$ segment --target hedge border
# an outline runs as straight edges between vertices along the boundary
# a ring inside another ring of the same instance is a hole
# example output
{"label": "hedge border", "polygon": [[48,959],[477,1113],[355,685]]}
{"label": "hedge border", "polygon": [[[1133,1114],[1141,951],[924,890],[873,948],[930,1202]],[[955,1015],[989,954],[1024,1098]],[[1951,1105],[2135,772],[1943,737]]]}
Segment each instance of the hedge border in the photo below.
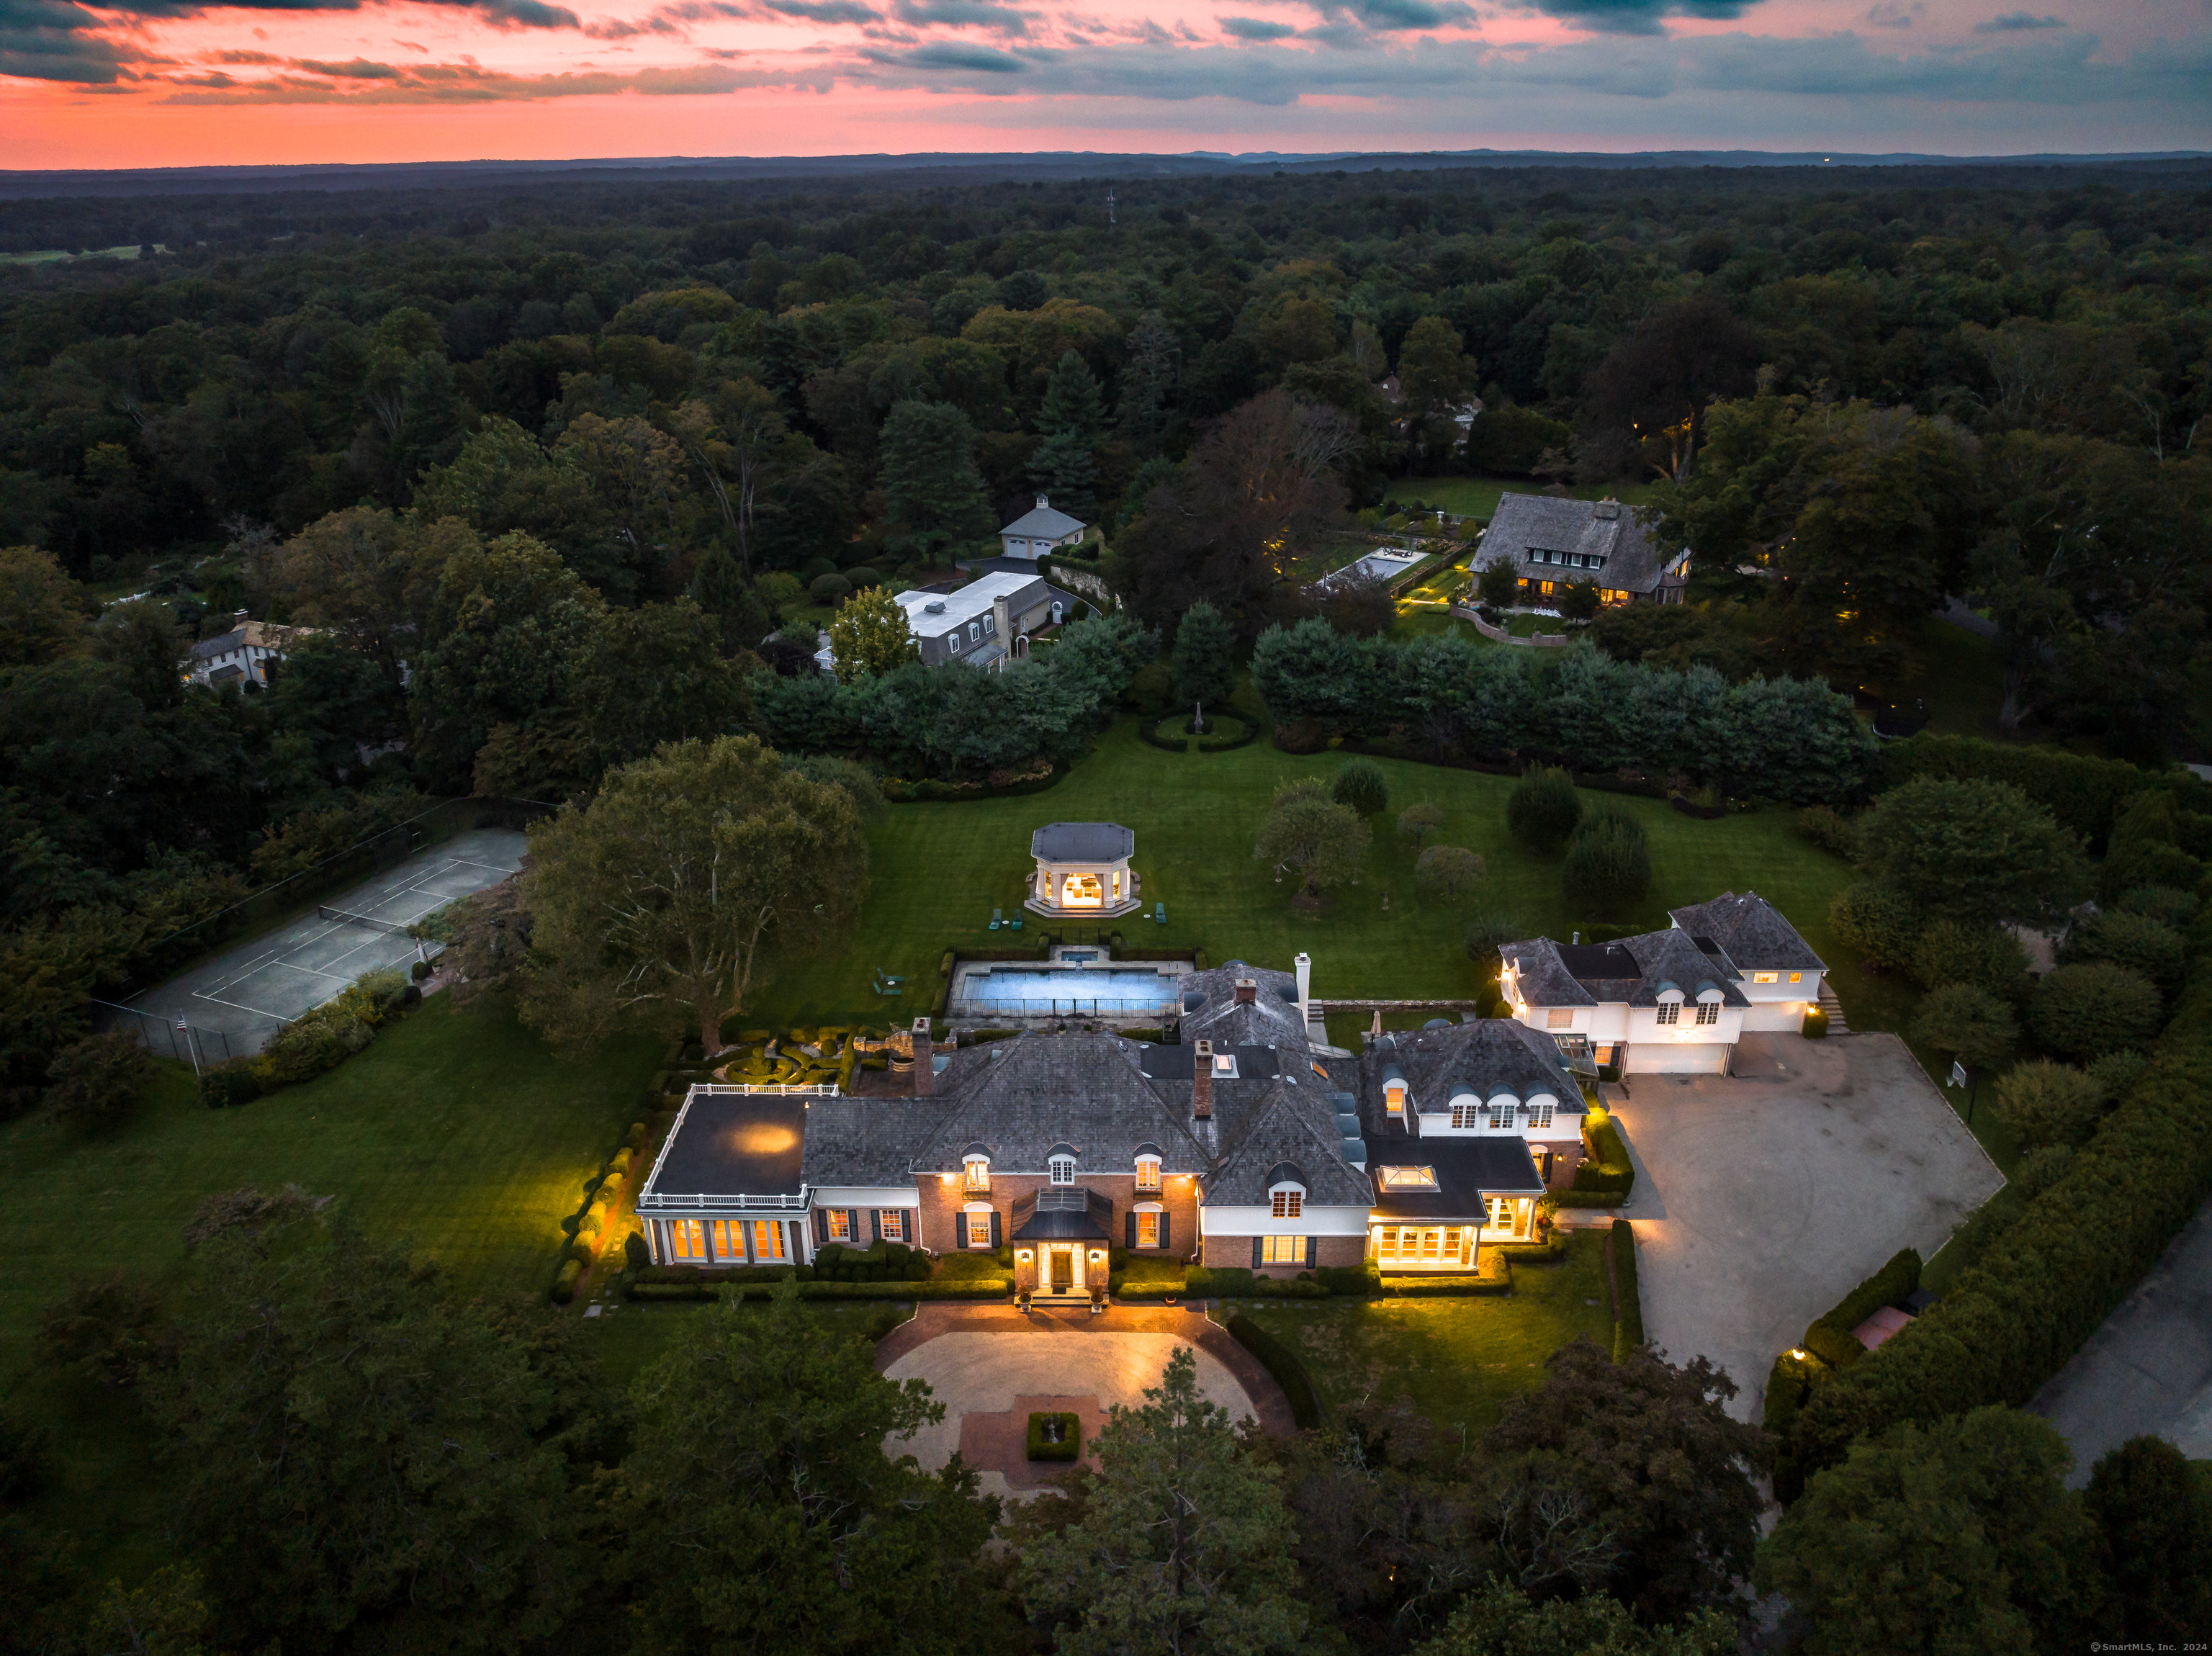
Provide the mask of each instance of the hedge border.
{"label": "hedge border", "polygon": [[[1081,1456],[1081,1430],[1079,1416],[1071,1411],[1039,1411],[1028,1414],[1025,1438],[1025,1458],[1031,1462],[1075,1462]],[[1067,1436],[1062,1443],[1045,1442],[1042,1434],[1046,1423],[1056,1420],[1066,1422]]]}
{"label": "hedge border", "polygon": [[1613,1362],[1620,1362],[1647,1344],[1641,1307],[1636,1238],[1631,1222],[1617,1217],[1613,1222],[1606,1244],[1614,1299]]}
{"label": "hedge border", "polygon": [[1228,1332],[1265,1368],[1284,1392],[1296,1425],[1301,1429],[1319,1429],[1324,1418],[1319,1394],[1303,1362],[1293,1350],[1242,1313],[1231,1313],[1225,1325]]}

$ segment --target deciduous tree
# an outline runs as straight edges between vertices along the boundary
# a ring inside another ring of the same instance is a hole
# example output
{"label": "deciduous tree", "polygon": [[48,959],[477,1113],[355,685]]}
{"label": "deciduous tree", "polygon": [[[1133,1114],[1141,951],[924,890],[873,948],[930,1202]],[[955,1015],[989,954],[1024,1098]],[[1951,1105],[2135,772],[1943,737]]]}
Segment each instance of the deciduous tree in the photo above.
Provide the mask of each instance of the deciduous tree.
{"label": "deciduous tree", "polygon": [[2033,919],[2054,912],[2081,894],[2086,883],[2075,838],[2059,827],[2049,810],[2007,783],[1921,775],[1884,792],[1861,822],[1861,864],[1869,878],[1888,885],[1929,914],[1983,922]]}
{"label": "deciduous tree", "polygon": [[1423,850],[1416,861],[1416,885],[1423,895],[1449,906],[1455,906],[1469,895],[1485,876],[1483,858],[1467,848],[1438,845]]}
{"label": "deciduous tree", "polygon": [[1935,989],[1923,998],[1913,1019],[1911,1032],[1915,1040],[1956,1059],[1972,1071],[1991,1071],[2008,1059],[2018,1038],[2018,1028],[2010,1008],[1983,989],[1966,983],[1951,983]]}
{"label": "deciduous tree", "polygon": [[1255,844],[1255,858],[1282,872],[1297,875],[1304,897],[1316,899],[1323,887],[1355,879],[1370,848],[1371,835],[1366,822],[1352,810],[1324,796],[1318,783],[1310,779],[1290,785],[1278,792]]}
{"label": "deciduous tree", "polygon": [[861,676],[887,674],[903,664],[920,661],[919,646],[905,612],[886,587],[874,586],[853,594],[833,617],[830,630],[833,664],[839,682],[848,683]]}

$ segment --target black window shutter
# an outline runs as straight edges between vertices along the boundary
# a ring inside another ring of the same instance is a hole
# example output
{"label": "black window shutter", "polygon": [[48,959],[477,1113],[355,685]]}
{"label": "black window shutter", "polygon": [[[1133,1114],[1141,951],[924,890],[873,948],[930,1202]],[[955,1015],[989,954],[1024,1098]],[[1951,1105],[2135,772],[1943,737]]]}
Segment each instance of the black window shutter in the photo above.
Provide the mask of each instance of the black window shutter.
{"label": "black window shutter", "polygon": [[1263,1238],[1256,1236],[1252,1239],[1252,1265],[1255,1270],[1262,1265]]}
{"label": "black window shutter", "polygon": [[873,1234],[872,1240],[879,1242],[884,1240],[880,1210],[870,1210]]}
{"label": "black window shutter", "polygon": [[1126,1247],[1133,1250],[1138,1247],[1138,1227],[1136,1213],[1133,1208],[1126,1216]]}
{"label": "black window shutter", "polygon": [[814,1216],[815,1240],[817,1247],[825,1246],[828,1240],[826,1210],[817,1210]]}
{"label": "black window shutter", "polygon": [[990,1214],[989,1236],[991,1247],[995,1250],[1001,1246],[1001,1216],[994,1207]]}
{"label": "black window shutter", "polygon": [[1317,1256],[1317,1238],[1310,1234],[1306,1239],[1304,1256],[1304,1264],[1307,1268],[1311,1268],[1316,1265]]}
{"label": "black window shutter", "polygon": [[1161,1250],[1167,1250],[1170,1246],[1170,1216],[1164,1210],[1158,1215],[1158,1246]]}

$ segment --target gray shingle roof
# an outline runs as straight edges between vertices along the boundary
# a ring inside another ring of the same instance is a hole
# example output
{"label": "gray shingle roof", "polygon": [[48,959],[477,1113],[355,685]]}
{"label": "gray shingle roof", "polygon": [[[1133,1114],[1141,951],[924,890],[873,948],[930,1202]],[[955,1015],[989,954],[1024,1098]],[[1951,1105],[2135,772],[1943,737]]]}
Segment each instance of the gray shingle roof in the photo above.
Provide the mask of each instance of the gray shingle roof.
{"label": "gray shingle roof", "polygon": [[1686,931],[1670,930],[1636,935],[1604,944],[1563,945],[1546,937],[1504,945],[1500,956],[1516,970],[1522,998],[1531,1004],[1547,1007],[1592,1006],[1602,1003],[1648,1006],[1656,1004],[1662,985],[1672,982],[1690,1000],[1697,999],[1700,985],[1710,984],[1722,991],[1723,1004],[1741,1008],[1749,1004],[1735,983],[1737,970],[1723,952],[1717,957],[1701,950]]}
{"label": "gray shingle roof", "polygon": [[1022,536],[1054,539],[1079,531],[1085,527],[1084,521],[1046,505],[1041,505],[1002,528],[1000,536]]}
{"label": "gray shingle roof", "polygon": [[[1523,577],[1559,580],[1589,579],[1607,589],[1648,592],[1660,586],[1666,558],[1630,507],[1613,502],[1594,502],[1508,492],[1502,494],[1481,543],[1481,558],[1486,562],[1502,555],[1511,556]],[[1533,562],[1530,554],[1539,549],[1603,560],[1599,568]],[[1612,517],[1600,515],[1605,507],[1612,507]]]}
{"label": "gray shingle roof", "polygon": [[1720,944],[1741,970],[1825,970],[1825,964],[1782,913],[1766,901],[1748,891],[1740,896],[1729,891],[1704,903],[1669,911],[1675,925],[1693,936],[1710,937]]}
{"label": "gray shingle roof", "polygon": [[1036,828],[1032,834],[1031,856],[1049,862],[1102,862],[1119,860],[1133,854],[1134,832],[1123,825],[1109,822],[1054,822]]}
{"label": "gray shingle roof", "polygon": [[1364,1205],[1372,1193],[1365,1177],[1344,1161],[1328,1092],[1319,1077],[1287,1076],[1271,1086],[1215,1173],[1205,1181],[1205,1200],[1211,1204],[1259,1205],[1267,1202],[1274,1169],[1286,1162],[1308,1173],[1306,1202],[1310,1205]]}
{"label": "gray shingle roof", "polygon": [[204,660],[228,653],[240,647],[245,639],[244,628],[235,628],[220,635],[195,642],[191,647],[191,653],[197,659]]}
{"label": "gray shingle roof", "polygon": [[1505,1092],[1522,1101],[1549,1093],[1563,1114],[1578,1115],[1584,1106],[1579,1085],[1565,1067],[1553,1038],[1510,1019],[1486,1020],[1395,1034],[1360,1059],[1359,1096],[1363,1125],[1372,1143],[1401,1130],[1388,1119],[1382,1084],[1391,1070],[1403,1072],[1417,1111],[1439,1112],[1456,1095],[1470,1095],[1481,1101]]}
{"label": "gray shingle roof", "polygon": [[809,1186],[902,1186],[912,1183],[912,1159],[945,1116],[945,1107],[939,1099],[842,1098],[815,1100],[805,1112],[803,1175]]}
{"label": "gray shingle roof", "polygon": [[1107,1034],[1025,1034],[957,1053],[935,1085],[946,1107],[936,1127],[911,1158],[912,1173],[957,1172],[964,1145],[979,1139],[991,1144],[995,1172],[1043,1174],[1051,1149],[1065,1140],[1077,1148],[1077,1174],[1129,1171],[1139,1143],[1160,1145],[1165,1172],[1202,1173],[1208,1158],[1188,1132],[1188,1093],[1171,1105],[1143,1074],[1138,1059],[1146,1045]]}

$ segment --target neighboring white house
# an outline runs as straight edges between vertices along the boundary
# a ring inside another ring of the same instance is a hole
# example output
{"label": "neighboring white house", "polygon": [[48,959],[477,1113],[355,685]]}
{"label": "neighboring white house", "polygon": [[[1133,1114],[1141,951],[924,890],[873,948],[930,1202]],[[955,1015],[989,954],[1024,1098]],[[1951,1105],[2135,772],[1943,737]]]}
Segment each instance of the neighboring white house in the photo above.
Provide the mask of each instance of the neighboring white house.
{"label": "neighboring white house", "polygon": [[307,630],[255,621],[242,610],[234,613],[232,628],[222,634],[191,645],[187,676],[191,683],[216,688],[250,681],[265,686],[268,682],[267,662],[273,658],[280,660],[296,638]]}
{"label": "neighboring white house", "polygon": [[1056,548],[1077,544],[1083,539],[1085,525],[1079,520],[1051,507],[1047,494],[1038,494],[1034,509],[1002,528],[1000,532],[1006,556],[1034,561],[1042,557]]}
{"label": "neighboring white house", "polygon": [[1824,966],[1781,913],[1754,895],[1727,893],[1706,903],[1673,911],[1671,928],[1602,943],[1563,944],[1543,937],[1505,945],[1500,986],[1516,1020],[1576,1046],[1585,1040],[1599,1065],[1619,1062],[1623,1072],[1727,1072],[1735,1046],[1744,1033],[1797,1029],[1808,1005],[1817,1004]]}
{"label": "neighboring white house", "polygon": [[1674,925],[1698,940],[1710,939],[1717,943],[1737,969],[1736,986],[1748,1001],[1741,1026],[1747,1033],[1799,1030],[1807,1010],[1819,1004],[1826,965],[1774,906],[1748,891],[1741,895],[1728,892],[1705,903],[1669,911]]}
{"label": "neighboring white house", "polygon": [[911,590],[896,595],[927,664],[960,660],[988,669],[1000,669],[1017,652],[1017,642],[1042,627],[1063,620],[1064,600],[1055,599],[1042,576],[1003,572],[988,574],[951,593]]}

